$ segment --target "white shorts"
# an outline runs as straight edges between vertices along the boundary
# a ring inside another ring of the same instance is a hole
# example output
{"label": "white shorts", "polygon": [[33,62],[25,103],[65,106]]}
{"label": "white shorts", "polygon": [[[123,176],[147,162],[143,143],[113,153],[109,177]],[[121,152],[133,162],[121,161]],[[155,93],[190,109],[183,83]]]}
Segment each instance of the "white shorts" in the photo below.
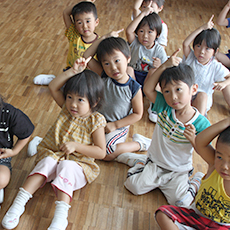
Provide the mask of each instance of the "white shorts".
{"label": "white shorts", "polygon": [[43,175],[47,179],[41,187],[43,187],[44,186],[46,182],[52,182],[51,184],[56,194],[57,194],[57,189],[69,195],[72,201],[73,191],[77,190],[85,186],[87,182],[85,175],[81,166],[75,162],[70,160],[65,160],[58,162],[54,159],[51,157],[47,157],[39,161],[35,167],[29,175],[30,176],[37,174]]}

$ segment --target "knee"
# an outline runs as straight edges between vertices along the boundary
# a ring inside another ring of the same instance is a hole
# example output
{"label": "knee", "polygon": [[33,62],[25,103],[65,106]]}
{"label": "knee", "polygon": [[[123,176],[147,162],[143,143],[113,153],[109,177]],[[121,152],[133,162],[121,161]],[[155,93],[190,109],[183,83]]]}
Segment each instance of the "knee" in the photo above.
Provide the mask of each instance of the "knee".
{"label": "knee", "polygon": [[0,189],[3,188],[5,188],[8,184],[10,180],[10,171],[5,165],[5,167],[2,171],[1,169],[0,178]]}
{"label": "knee", "polygon": [[128,190],[135,195],[141,195],[141,192],[139,188],[136,183],[134,183],[130,177],[125,181],[124,185],[126,188]]}

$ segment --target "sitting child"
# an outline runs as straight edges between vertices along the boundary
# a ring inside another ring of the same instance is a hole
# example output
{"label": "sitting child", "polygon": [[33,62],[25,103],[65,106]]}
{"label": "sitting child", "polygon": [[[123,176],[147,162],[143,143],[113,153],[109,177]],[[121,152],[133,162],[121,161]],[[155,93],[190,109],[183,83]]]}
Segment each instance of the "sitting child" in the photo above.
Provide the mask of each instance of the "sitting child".
{"label": "sitting child", "polygon": [[[183,64],[179,64],[180,59],[176,57],[177,51],[149,77],[144,86],[144,91],[149,100],[154,103],[154,108],[158,115],[157,123],[154,130],[151,143],[144,160],[143,155],[132,153],[124,153],[117,159],[133,167],[128,170],[127,178],[125,182],[125,187],[135,195],[139,195],[147,193],[156,188],[159,188],[165,196],[169,204],[173,204],[179,206],[188,206],[192,202],[199,187],[199,181],[204,174],[197,173],[190,182],[189,177],[193,171],[192,159],[193,149],[196,148],[195,143],[195,135],[208,127],[211,123],[205,117],[201,115],[197,109],[191,106],[191,97],[196,94],[198,86],[194,82],[194,74],[191,68],[187,65]],[[155,88],[159,81],[162,93],[157,92]]]}
{"label": "sitting child", "polygon": [[[95,163],[95,159],[101,159],[105,157],[106,153],[104,128],[106,124],[105,117],[96,111],[102,106],[104,97],[104,84],[100,77],[95,73],[89,70],[84,70],[87,64],[88,60],[81,58],[76,60],[72,68],[56,77],[49,85],[53,98],[62,109],[57,119],[44,138],[38,147],[37,163],[35,167],[32,171],[19,191],[13,203],[5,215],[2,221],[2,226],[7,229],[13,229],[18,225],[20,216],[24,213],[26,204],[35,192],[40,188],[44,186],[47,182],[51,182],[53,189],[57,196],[56,207],[52,223],[47,230],[54,230],[58,229],[65,230],[68,224],[68,212],[74,191],[82,188],[88,183],[93,182],[98,176],[100,171],[99,166]],[[64,92],[60,89],[64,86]]]}
{"label": "sitting child", "polygon": [[[198,85],[198,93],[194,96],[192,101],[192,105],[197,108],[202,115],[206,115],[212,105],[212,97],[214,90],[220,90],[223,94],[226,102],[230,107],[230,73],[228,69],[223,65],[215,59],[215,53],[217,52],[220,45],[221,38],[219,32],[213,28],[214,24],[212,20],[214,16],[212,16],[208,22],[198,28],[194,31],[184,40],[183,45],[183,63],[189,65],[193,70],[195,74],[195,81]],[[193,47],[194,51],[191,49],[190,44],[193,40]]]}
{"label": "sitting child", "polygon": [[[172,206],[161,206],[156,212],[156,219],[159,225],[162,230],[187,229],[191,230],[194,229],[214,229],[225,230],[230,229],[230,155],[230,118],[227,118],[209,127],[196,136],[196,149],[201,156],[208,164],[208,171],[201,181],[200,187],[195,199],[195,201],[190,208],[184,208]],[[219,135],[216,145],[216,150],[211,146],[210,142]]]}

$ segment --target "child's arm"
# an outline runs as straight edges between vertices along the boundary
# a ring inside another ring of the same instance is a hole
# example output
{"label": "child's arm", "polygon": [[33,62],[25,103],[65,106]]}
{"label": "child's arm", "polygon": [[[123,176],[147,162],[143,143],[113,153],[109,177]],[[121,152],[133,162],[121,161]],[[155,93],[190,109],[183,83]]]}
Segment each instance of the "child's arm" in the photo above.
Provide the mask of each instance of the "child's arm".
{"label": "child's arm", "polygon": [[195,140],[196,146],[196,150],[201,157],[208,163],[209,167],[213,166],[214,165],[215,153],[215,149],[211,146],[210,142],[225,129],[230,126],[230,119],[229,117],[225,119],[208,127],[208,128],[204,130],[197,135]]}
{"label": "child's arm", "polygon": [[104,159],[104,158],[106,155],[106,150],[105,135],[105,131],[103,127],[99,128],[92,133],[93,143],[93,145],[87,145],[75,142],[67,142],[60,145],[60,150],[64,152],[64,153],[68,155],[75,152],[83,154],[83,155],[97,159]]}
{"label": "child's arm", "polygon": [[225,77],[226,80],[221,82],[218,82],[214,83],[214,85],[213,89],[216,90],[222,91],[224,88],[230,84],[230,74],[229,74],[226,76]]}
{"label": "child's arm", "polygon": [[183,53],[185,57],[186,58],[187,58],[191,50],[190,45],[198,34],[204,30],[208,29],[212,29],[214,25],[213,21],[212,20],[214,16],[215,15],[212,15],[208,22],[198,28],[194,31],[184,40],[183,45]]}
{"label": "child's arm", "polygon": [[148,15],[153,12],[153,8],[149,6],[152,4],[150,2],[150,5],[137,16],[128,26],[126,30],[126,36],[129,44],[130,44],[134,41],[136,34],[135,36],[135,31],[138,25],[144,17]]}
{"label": "child's arm", "polygon": [[[98,46],[102,40],[103,41],[105,38],[112,37],[118,37],[120,32],[124,31],[123,30],[122,28],[121,30],[115,31],[113,31],[101,37],[95,41],[93,43],[84,53],[84,58],[93,57],[95,54],[97,50]],[[92,58],[89,62],[87,66],[88,68],[96,73],[97,73],[100,77],[103,70],[103,69],[101,65],[96,59]]]}
{"label": "child's arm", "polygon": [[170,67],[174,66],[178,66],[180,62],[180,60],[181,59],[177,58],[177,55],[180,50],[179,48],[178,50],[174,52],[170,58],[165,62],[150,76],[149,76],[144,85],[144,87],[143,89],[145,94],[149,100],[153,103],[155,103],[155,98],[156,100],[157,93],[156,89],[155,89],[160,77],[164,70]]}
{"label": "child's arm", "polygon": [[226,19],[228,13],[230,9],[230,0],[228,2],[222,10],[219,15],[216,21],[218,25],[223,26],[228,26],[228,22],[227,17]]}
{"label": "child's arm", "polygon": [[54,99],[59,106],[62,107],[65,102],[65,99],[63,93],[61,89],[64,85],[68,79],[79,73],[80,73],[86,68],[87,64],[91,58],[90,56],[88,59],[80,58],[76,60],[72,68],[62,73],[55,78],[50,82],[49,87],[51,93]]}
{"label": "child's arm", "polygon": [[12,149],[2,148],[0,148],[0,159],[11,157],[12,157],[18,154],[28,142],[30,138],[31,134],[30,136],[24,139],[18,140],[17,141],[15,145],[14,145]]}
{"label": "child's arm", "polygon": [[133,18],[135,19],[140,13],[140,9],[143,2],[143,0],[135,0],[133,8]]}
{"label": "child's arm", "polygon": [[143,101],[142,92],[140,88],[137,93],[134,97],[131,102],[132,104],[133,113],[132,113],[125,117],[121,119],[114,122],[108,122],[106,126],[105,131],[107,133],[109,133],[119,128],[134,124],[134,123],[138,121],[142,118],[143,114]]}
{"label": "child's arm", "polygon": [[68,6],[64,9],[63,14],[63,18],[65,25],[67,29],[70,27],[73,22],[73,20],[71,16],[72,12],[72,10],[73,6]]}

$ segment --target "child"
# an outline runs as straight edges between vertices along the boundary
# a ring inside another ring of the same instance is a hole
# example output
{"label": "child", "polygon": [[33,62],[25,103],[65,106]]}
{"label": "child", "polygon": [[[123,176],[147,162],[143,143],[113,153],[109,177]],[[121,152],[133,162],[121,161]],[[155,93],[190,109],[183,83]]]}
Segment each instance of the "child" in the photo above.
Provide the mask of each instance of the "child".
{"label": "child", "polygon": [[[208,170],[206,175],[202,179],[200,188],[196,196],[195,201],[189,209],[170,206],[161,206],[156,212],[156,219],[162,230],[165,229],[169,230],[178,229],[216,229],[225,230],[230,229],[230,213],[229,209],[230,199],[230,125],[230,118],[227,118],[211,126],[197,135],[196,142],[197,151],[208,164]],[[210,143],[219,134],[216,145],[216,150],[210,144]]]}
{"label": "child", "polygon": [[[150,5],[153,9],[154,12],[158,14],[159,13],[163,10],[165,0],[135,0],[134,5],[132,19],[137,17],[141,12],[142,11]],[[165,22],[162,19],[162,30],[158,38],[157,39],[158,43],[164,47],[164,49],[167,45],[168,28]]]}
{"label": "child", "polygon": [[[217,51],[221,40],[219,32],[213,28],[213,24],[212,20],[214,16],[212,16],[208,22],[197,29],[193,32],[184,40],[183,45],[183,62],[189,65],[193,70],[195,74],[195,81],[198,85],[198,94],[193,98],[192,105],[198,109],[203,116],[208,112],[212,105],[212,95],[215,90],[221,90],[228,105],[230,106],[230,77],[229,79],[230,74],[228,69],[215,59],[215,54]],[[191,51],[190,44],[193,40],[193,47],[194,51]],[[228,78],[226,81],[225,78]]]}
{"label": "child", "polygon": [[[34,129],[34,125],[33,125],[28,117],[20,110],[9,104],[5,103],[0,96],[0,106],[1,110],[0,115],[0,141],[1,139],[0,146],[0,205],[4,199],[4,189],[8,184],[10,180],[12,168],[11,167],[11,158],[19,153],[28,142],[32,133]],[[18,138],[15,144],[13,139],[15,135]]]}
{"label": "child", "polygon": [[143,102],[141,88],[137,82],[127,74],[127,66],[130,60],[130,50],[127,42],[123,39],[118,37],[119,31],[113,32],[107,35],[103,36],[91,45],[84,54],[85,59],[86,57],[93,56],[96,52],[98,60],[92,59],[88,62],[88,67],[95,72],[101,75],[105,85],[105,91],[106,105],[99,111],[105,116],[107,123],[105,128],[106,136],[106,143],[107,155],[104,160],[109,161],[113,160],[119,155],[129,151],[146,151],[148,148],[151,140],[140,135],[135,135],[132,142],[125,142],[129,131],[129,126],[140,120],[142,118],[143,110]]}
{"label": "child", "polygon": [[[199,186],[199,179],[204,175],[196,174],[190,182],[189,177],[192,173],[193,169],[192,162],[192,154],[195,147],[195,135],[210,125],[209,121],[199,113],[197,109],[191,106],[191,98],[197,91],[197,86],[194,82],[194,75],[192,69],[187,65],[179,64],[180,59],[176,57],[178,50],[163,64],[159,67],[153,75],[148,78],[144,87],[144,92],[150,101],[154,103],[154,108],[158,115],[158,119],[153,134],[151,143],[146,157],[143,164],[143,157],[139,160],[139,154],[129,153],[124,154],[122,160],[130,166],[135,166],[128,170],[127,178],[125,182],[125,187],[135,195],[139,195],[144,194],[156,188],[161,189],[169,204],[173,204],[179,206],[188,206],[193,200],[196,192]],[[158,80],[160,85],[162,93],[155,90]]]}
{"label": "child", "polygon": [[[94,162],[94,158],[99,159],[104,158],[106,153],[104,129],[106,122],[103,116],[96,111],[101,107],[103,100],[103,92],[104,86],[103,82],[99,76],[90,70],[83,71],[87,64],[88,60],[78,58],[72,68],[61,74],[52,81],[49,86],[53,98],[62,109],[56,121],[44,138],[38,147],[38,151],[37,164],[28,177],[23,186],[19,191],[12,205],[2,220],[3,227],[7,229],[13,229],[18,225],[20,217],[25,210],[25,205],[35,192],[47,182],[53,181],[51,184],[57,196],[56,208],[52,222],[48,229],[66,229],[68,222],[67,218],[73,191],[77,190],[94,181],[99,174],[99,166]],[[61,89],[64,84],[64,93]]]}
{"label": "child", "polygon": [[[96,40],[98,39],[98,35],[94,31],[99,23],[99,19],[97,15],[97,10],[95,4],[90,1],[84,1],[77,4],[73,7],[69,5],[63,12],[63,17],[66,28],[65,36],[69,39],[69,49],[67,59],[67,63],[66,67],[64,71],[72,67],[76,59],[83,56],[83,54],[88,47]],[[52,80],[56,76],[52,75],[46,75],[42,74],[34,77],[34,84],[43,85],[48,85]]]}
{"label": "child", "polygon": [[[228,29],[230,26],[230,18],[227,18],[227,15],[230,9],[230,0],[228,2],[220,13],[218,17],[216,22],[217,22],[218,25],[222,26],[226,26]],[[222,54],[224,53],[217,52],[216,57],[218,61],[222,62],[223,66],[224,65],[228,68],[230,68],[230,51],[229,49],[227,54]]]}

